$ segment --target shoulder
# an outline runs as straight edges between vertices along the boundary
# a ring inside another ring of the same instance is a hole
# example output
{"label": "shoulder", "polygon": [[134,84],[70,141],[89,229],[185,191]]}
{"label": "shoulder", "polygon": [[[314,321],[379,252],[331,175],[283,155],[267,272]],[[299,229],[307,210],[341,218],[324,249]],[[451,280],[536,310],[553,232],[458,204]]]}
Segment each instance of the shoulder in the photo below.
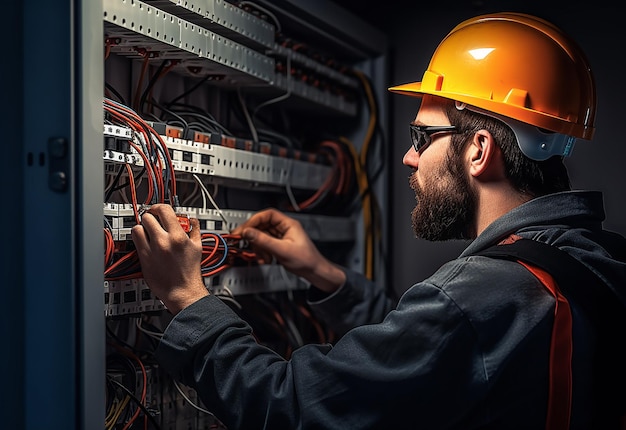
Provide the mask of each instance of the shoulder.
{"label": "shoulder", "polygon": [[505,311],[523,318],[541,318],[550,313],[555,301],[535,276],[518,262],[495,258],[480,256],[468,256],[455,259],[445,264],[430,277],[412,287],[407,293],[418,294],[421,288],[433,288],[453,302],[464,314],[469,315],[473,318],[488,319],[495,317],[500,312]]}

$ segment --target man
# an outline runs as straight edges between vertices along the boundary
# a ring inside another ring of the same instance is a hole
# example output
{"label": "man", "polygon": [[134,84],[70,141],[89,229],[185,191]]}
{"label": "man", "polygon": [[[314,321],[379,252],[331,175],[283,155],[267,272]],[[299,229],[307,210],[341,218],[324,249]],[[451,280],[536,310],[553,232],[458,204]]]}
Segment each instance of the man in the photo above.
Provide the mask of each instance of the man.
{"label": "man", "polygon": [[[618,301],[626,302],[626,265],[614,259],[599,242],[604,216],[601,193],[570,190],[569,178],[562,159],[571,153],[575,138],[591,139],[595,112],[595,86],[586,60],[575,44],[550,23],[528,15],[504,13],[476,17],[457,25],[439,45],[421,82],[392,87],[391,91],[421,98],[419,112],[410,127],[412,143],[402,162],[413,170],[409,183],[418,200],[411,217],[416,237],[431,240],[474,239],[458,258],[443,265],[433,276],[410,287],[396,304],[385,295],[385,290],[360,275],[330,262],[319,253],[298,222],[273,209],[258,212],[233,232],[247,239],[262,263],[274,260],[311,283],[308,300],[313,311],[342,336],[334,345],[306,345],[296,350],[288,361],[256,343],[249,326],[206,289],[199,273],[201,250],[197,220],[188,238],[179,225],[171,207],[155,204],[132,231],[146,282],[174,315],[156,352],[161,365],[176,378],[196,389],[201,399],[230,428],[309,429],[411,428],[442,429],[545,429],[551,404],[567,392],[549,390],[555,300],[534,275],[518,262],[471,255],[501,241],[522,237],[548,243],[565,250],[601,276]],[[599,407],[609,403],[595,366],[598,330],[577,301],[569,299],[573,322],[571,411],[564,415],[561,428],[590,429],[618,428],[618,412]]]}

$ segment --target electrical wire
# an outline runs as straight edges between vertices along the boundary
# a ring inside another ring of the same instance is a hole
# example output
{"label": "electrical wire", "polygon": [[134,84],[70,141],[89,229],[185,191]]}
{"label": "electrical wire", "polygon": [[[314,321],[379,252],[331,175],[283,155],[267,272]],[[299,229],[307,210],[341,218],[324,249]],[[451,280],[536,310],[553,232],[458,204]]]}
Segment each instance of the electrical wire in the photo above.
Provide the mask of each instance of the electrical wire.
{"label": "electrical wire", "polygon": [[207,189],[200,178],[196,174],[192,174],[193,177],[202,190],[203,204],[203,209],[207,210],[205,197],[208,198],[214,208],[218,213],[223,222],[226,227],[229,225],[228,221],[220,208],[217,204],[210,192]]}
{"label": "electrical wire", "polygon": [[363,209],[363,217],[365,236],[366,241],[364,251],[365,254],[364,259],[365,268],[364,273],[368,279],[373,279],[374,273],[373,251],[372,218],[372,212],[371,207],[372,203],[371,196],[371,191],[369,183],[369,179],[361,162],[351,141],[344,137],[339,138],[349,148],[353,151],[353,157],[355,164],[357,181],[359,186],[360,196]]}
{"label": "electrical wire", "polygon": [[256,127],[252,118],[249,113],[241,91],[241,87],[237,87],[237,96],[239,101],[245,118],[251,133],[252,139],[254,143],[255,147],[257,147],[259,143],[259,138],[257,132]]}
{"label": "electrical wire", "polygon": [[149,198],[145,199],[151,203],[156,203],[168,201],[173,202],[176,198],[176,183],[174,169],[167,146],[161,136],[133,110],[119,103],[109,99],[104,99],[104,110],[112,122],[131,129],[134,133],[134,139],[131,145],[141,156],[148,175],[153,184],[150,188]]}
{"label": "electrical wire", "polygon": [[209,113],[201,110],[196,107],[185,104],[175,103],[177,104],[167,105],[167,112],[172,112],[177,114],[187,122],[187,127],[192,128],[195,126],[201,131],[213,133],[219,133],[231,136],[233,135],[228,129]]}
{"label": "electrical wire", "polygon": [[139,112],[139,102],[144,80],[148,70],[150,57],[151,57],[150,53],[144,49],[136,49],[139,55],[143,57],[142,65],[140,73],[138,78],[137,85],[133,99],[132,107],[135,111]]}
{"label": "electrical wire", "polygon": [[[105,429],[110,430],[114,429],[115,425],[119,420],[122,413],[126,408],[131,399],[131,396],[127,395],[120,401],[116,398],[113,403],[109,411],[105,417]],[[109,379],[108,382],[113,383],[114,379]]]}
{"label": "electrical wire", "polygon": [[179,383],[175,380],[172,380],[173,383],[175,387],[179,393],[187,402],[187,403],[195,409],[201,412],[211,416],[216,419],[215,415],[206,409],[202,408],[189,398],[183,390]]}
{"label": "electrical wire", "polygon": [[[147,386],[147,375],[145,367],[140,358],[133,352],[116,344],[111,345],[120,353],[134,360],[138,365],[141,371],[142,379],[142,388],[141,397],[137,399],[133,394],[124,387],[128,393],[137,403],[138,407],[132,417],[126,424],[122,430],[127,430],[137,418],[142,410],[146,413],[146,416],[150,416],[144,405],[146,400]],[[112,380],[112,382],[117,383],[117,381]]]}
{"label": "electrical wire", "polygon": [[209,80],[213,78],[215,76],[212,74],[208,74],[205,76],[191,87],[171,100],[167,103],[164,105],[168,108],[179,100],[183,98],[197,90],[201,85],[205,83]]}
{"label": "electrical wire", "polygon": [[[147,418],[153,425],[155,430],[160,430],[161,426],[152,413],[147,409],[142,400],[134,395],[129,389],[119,382],[111,378],[108,378],[108,381],[117,386],[124,391],[129,398],[133,400],[138,407],[137,411],[139,412],[142,411]],[[135,419],[131,419],[124,427],[124,430],[129,429]]]}
{"label": "electrical wire", "polygon": [[[147,85],[140,98],[138,109],[139,112],[143,112],[143,108],[146,102],[152,100],[152,93],[156,82],[160,80],[176,66],[179,62],[179,60],[165,59],[167,60],[163,60],[149,81]],[[153,106],[150,102],[150,110],[152,111]]]}
{"label": "electrical wire", "polygon": [[269,105],[285,100],[291,96],[292,92],[292,86],[293,86],[291,74],[291,58],[288,54],[286,60],[287,60],[286,81],[287,90],[285,94],[278,96],[275,98],[266,101],[258,105],[254,108],[252,117],[255,118],[259,110]]}
{"label": "electrical wire", "polygon": [[298,212],[301,211],[301,207],[296,200],[291,187],[291,176],[293,169],[293,160],[288,160],[287,164],[288,164],[286,179],[286,192],[293,209]]}
{"label": "electrical wire", "polygon": [[202,246],[202,252],[201,271],[203,277],[213,276],[231,267],[239,262],[246,264],[256,261],[256,254],[246,248],[241,247],[241,236],[228,233],[224,234],[220,234],[215,232],[206,232],[201,234]]}
{"label": "electrical wire", "polygon": [[111,229],[112,229],[105,217],[105,222],[107,225],[104,229],[104,263],[105,267],[109,266],[113,260],[115,249],[115,243]]}
{"label": "electrical wire", "polygon": [[241,310],[242,309],[242,305],[237,301],[234,295],[230,289],[226,286],[221,286],[219,292],[213,294],[215,295],[221,299],[234,305],[237,309]]}
{"label": "electrical wire", "polygon": [[136,320],[135,324],[138,329],[142,332],[155,339],[160,341],[163,337],[163,333],[150,330],[147,329],[142,326],[141,321],[141,317],[136,317],[138,318],[133,318]]}
{"label": "electrical wire", "polygon": [[353,143],[343,135],[340,139],[352,152],[355,163],[357,182],[358,183],[363,211],[363,217],[365,237],[364,255],[364,274],[369,279],[373,279],[375,271],[375,244],[380,241],[380,229],[378,225],[377,208],[377,201],[373,195],[373,191],[370,184],[367,169],[369,149],[376,129],[376,125],[378,121],[376,103],[368,80],[364,74],[356,69],[353,72],[361,82],[365,92],[370,112],[367,131],[361,149],[360,154],[357,154]]}
{"label": "electrical wire", "polygon": [[352,185],[352,175],[354,170],[353,163],[360,163],[358,157],[353,160],[344,147],[345,143],[341,143],[330,140],[324,140],[319,145],[319,151],[327,157],[332,168],[322,184],[311,196],[300,202],[296,202],[295,198],[288,187],[288,195],[291,205],[290,210],[300,211],[305,210],[311,210],[321,205],[332,196],[334,197],[347,196]]}

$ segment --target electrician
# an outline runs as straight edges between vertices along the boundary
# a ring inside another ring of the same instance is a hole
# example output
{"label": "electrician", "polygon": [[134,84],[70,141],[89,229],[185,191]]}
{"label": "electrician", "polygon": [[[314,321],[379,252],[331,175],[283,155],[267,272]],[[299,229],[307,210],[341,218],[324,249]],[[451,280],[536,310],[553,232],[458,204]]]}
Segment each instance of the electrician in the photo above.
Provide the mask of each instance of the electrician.
{"label": "electrician", "polygon": [[622,304],[626,303],[626,266],[609,255],[598,242],[604,216],[602,195],[595,191],[572,191],[563,158],[570,155],[576,139],[592,140],[596,107],[595,84],[588,62],[578,46],[556,27],[540,18],[518,13],[499,13],[478,16],[460,23],[439,44],[421,81],[392,87],[390,92],[420,98],[420,107],[410,127],[412,142],[402,162],[413,170],[409,183],[418,200],[411,216],[415,237],[430,240],[473,239],[459,257],[445,264],[430,277],[411,286],[396,303],[364,276],[330,262],[318,251],[298,222],[275,209],[260,211],[233,231],[247,239],[262,263],[274,260],[311,283],[307,296],[312,310],[341,336],[334,344],[303,345],[287,360],[255,341],[250,326],[216,296],[210,295],[200,275],[201,246],[197,219],[188,237],[181,228],[170,205],[154,205],[132,231],[145,281],[173,315],[156,352],[159,362],[175,378],[196,389],[200,398],[229,429],[535,429],[550,428],[550,405],[566,394],[569,406],[560,416],[563,429],[617,429],[617,412],[602,408],[610,403],[610,380],[597,380],[593,364],[598,333],[577,301],[569,300],[572,316],[571,401],[566,389],[549,390],[551,374],[549,362],[556,301],[536,278],[518,262],[471,255],[514,235],[552,244],[566,251],[600,275]]}

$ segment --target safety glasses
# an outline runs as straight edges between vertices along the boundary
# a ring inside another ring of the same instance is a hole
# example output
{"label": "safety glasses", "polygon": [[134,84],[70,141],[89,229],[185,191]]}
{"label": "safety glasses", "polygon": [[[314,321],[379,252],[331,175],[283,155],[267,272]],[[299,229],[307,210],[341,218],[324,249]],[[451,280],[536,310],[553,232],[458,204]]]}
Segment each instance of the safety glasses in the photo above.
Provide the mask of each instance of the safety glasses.
{"label": "safety glasses", "polygon": [[457,133],[459,132],[456,126],[426,126],[411,124],[409,124],[413,148],[418,152],[423,151],[432,141],[432,135],[439,133]]}

